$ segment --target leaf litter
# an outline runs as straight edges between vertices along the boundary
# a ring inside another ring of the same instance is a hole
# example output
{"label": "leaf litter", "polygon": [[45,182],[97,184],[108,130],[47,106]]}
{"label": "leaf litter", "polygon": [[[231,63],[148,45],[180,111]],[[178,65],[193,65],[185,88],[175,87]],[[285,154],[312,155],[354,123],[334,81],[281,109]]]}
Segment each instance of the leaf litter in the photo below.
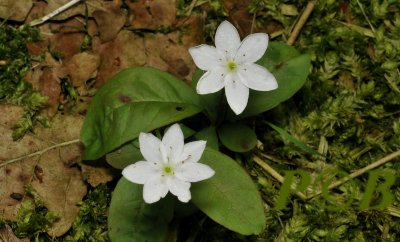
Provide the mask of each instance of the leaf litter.
{"label": "leaf litter", "polygon": [[[27,71],[19,81],[29,86],[46,100],[45,104],[40,108],[41,114],[47,121],[48,127],[35,123],[26,123],[27,133],[16,139],[12,136],[16,123],[27,113],[31,112],[30,108],[16,106],[6,98],[1,99],[0,112],[8,114],[0,116],[0,130],[2,134],[0,141],[0,171],[2,175],[0,179],[0,221],[9,221],[18,236],[31,238],[45,232],[51,237],[59,237],[65,235],[76,221],[87,216],[78,212],[86,207],[82,203],[88,189],[92,190],[112,180],[115,175],[113,170],[106,166],[90,166],[81,162],[81,148],[78,142],[80,129],[89,103],[97,88],[118,72],[128,67],[141,66],[150,66],[169,71],[188,82],[195,68],[187,51],[189,47],[200,44],[203,40],[200,30],[204,21],[201,16],[192,16],[182,25],[190,27],[188,33],[177,27],[178,21],[176,14],[175,1],[149,1],[126,2],[127,8],[121,8],[122,1],[87,0],[86,4],[78,3],[38,27],[42,37],[32,42],[21,42],[21,46],[26,46],[25,55],[30,61]],[[47,1],[10,1],[0,7],[0,18],[28,23],[49,13],[68,2],[68,0]],[[74,238],[78,236],[80,227],[74,227],[70,233]],[[9,228],[5,226],[1,232],[13,239]],[[34,222],[34,208],[43,209],[43,213],[38,213]],[[10,8],[21,9],[17,14],[10,14]],[[28,221],[27,225],[18,221]],[[137,18],[139,14],[146,18]],[[16,33],[21,30],[15,29]]]}

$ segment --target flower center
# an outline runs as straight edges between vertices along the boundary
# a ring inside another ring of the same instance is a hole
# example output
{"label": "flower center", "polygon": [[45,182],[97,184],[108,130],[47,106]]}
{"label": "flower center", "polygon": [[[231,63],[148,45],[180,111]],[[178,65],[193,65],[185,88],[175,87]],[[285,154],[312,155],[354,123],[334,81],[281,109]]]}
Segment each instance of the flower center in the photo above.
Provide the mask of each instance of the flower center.
{"label": "flower center", "polygon": [[227,67],[229,71],[233,71],[237,69],[237,66],[236,62],[232,61],[228,61],[227,66]]}
{"label": "flower center", "polygon": [[172,167],[168,165],[167,165],[163,167],[163,174],[166,175],[171,175],[175,172],[174,171],[173,167]]}

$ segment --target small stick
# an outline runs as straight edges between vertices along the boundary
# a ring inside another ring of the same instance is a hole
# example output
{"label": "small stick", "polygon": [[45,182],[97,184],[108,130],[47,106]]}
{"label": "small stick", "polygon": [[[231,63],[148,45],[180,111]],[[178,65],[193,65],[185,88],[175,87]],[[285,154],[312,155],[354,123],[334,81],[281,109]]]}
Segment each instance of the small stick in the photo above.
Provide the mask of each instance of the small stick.
{"label": "small stick", "polygon": [[364,17],[368,23],[373,33],[374,32],[375,34],[375,30],[366,13],[365,12],[363,7],[359,0],[357,0],[357,2],[361,10]]}
{"label": "small stick", "polygon": [[185,12],[185,16],[186,15],[184,19],[179,21],[176,26],[176,27],[180,27],[187,22],[190,18],[190,16],[195,6],[196,6],[197,0],[192,0],[192,1],[186,14]]}
{"label": "small stick", "polygon": [[389,206],[387,209],[389,214],[396,217],[400,218],[400,209],[396,207],[392,206]]}
{"label": "small stick", "polygon": [[28,158],[41,155],[52,149],[60,147],[67,146],[73,144],[78,143],[81,141],[78,139],[74,139],[76,140],[72,140],[65,142],[61,143],[51,146],[39,151],[26,155],[10,160],[6,161],[0,163],[0,167],[2,167],[15,162]]}
{"label": "small stick", "polygon": [[276,31],[270,34],[270,38],[273,39],[283,34],[284,31],[283,30],[280,30]]}
{"label": "small stick", "polygon": [[[329,186],[327,190],[330,190],[343,184],[350,180],[359,176],[386,163],[400,156],[400,150],[386,156],[383,158],[372,163],[371,164],[352,173],[348,176],[342,178],[337,181]],[[314,194],[308,197],[308,199],[310,199],[322,193],[322,191],[319,191]]]}
{"label": "small stick", "polygon": [[30,26],[34,26],[39,25],[45,22],[51,18],[55,16],[69,8],[77,3],[81,1],[82,0],[72,0],[70,1],[64,5],[60,7],[52,12],[46,15],[39,19],[34,20],[29,23]]}
{"label": "small stick", "polygon": [[304,11],[294,28],[287,42],[288,45],[293,45],[302,28],[306,22],[313,10],[315,5],[315,1],[309,1]]}
{"label": "small stick", "polygon": [[[283,177],[276,171],[270,166],[260,158],[258,156],[254,156],[253,159],[253,160],[265,170],[272,176],[281,183],[285,182],[284,181],[284,177]],[[301,192],[296,192],[296,194],[299,198],[303,200],[307,200],[307,196],[306,196]]]}
{"label": "small stick", "polygon": [[197,2],[197,0],[192,0],[191,4],[190,4],[188,12],[186,14],[189,18]]}

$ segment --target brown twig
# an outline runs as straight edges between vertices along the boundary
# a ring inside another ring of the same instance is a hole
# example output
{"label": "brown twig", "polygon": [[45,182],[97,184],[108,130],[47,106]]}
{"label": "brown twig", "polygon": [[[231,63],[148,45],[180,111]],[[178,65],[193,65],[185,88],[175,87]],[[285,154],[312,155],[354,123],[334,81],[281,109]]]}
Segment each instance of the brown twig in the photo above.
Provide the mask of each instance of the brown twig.
{"label": "brown twig", "polygon": [[13,159],[1,162],[0,165],[0,167],[2,167],[15,162],[28,158],[42,155],[43,154],[52,149],[60,147],[67,146],[73,144],[78,143],[81,141],[78,139],[74,139],[76,140],[72,140],[65,142],[61,143],[51,146],[39,151],[26,155]]}
{"label": "brown twig", "polygon": [[72,0],[68,2],[55,10],[39,19],[36,19],[30,22],[29,24],[30,26],[34,26],[39,25],[45,22],[55,16],[59,14],[69,8],[81,1],[82,0]]}
{"label": "brown twig", "polygon": [[175,27],[178,28],[184,25],[190,18],[193,10],[196,6],[197,2],[197,0],[192,0],[191,5],[190,3],[188,11],[185,13],[185,17],[181,20],[179,20]]}
{"label": "brown twig", "polygon": [[[358,170],[357,170],[349,175],[340,179],[332,184],[328,187],[328,191],[343,184],[350,180],[355,178],[359,176],[384,164],[400,156],[400,150],[386,156],[383,158],[374,162],[367,166]],[[321,194],[322,192],[323,191],[319,191],[314,194],[308,197],[308,199],[310,199]]]}
{"label": "brown twig", "polygon": [[[284,181],[284,177],[283,177],[276,171],[259,157],[254,155],[253,160],[259,165],[273,177],[281,183],[285,182]],[[295,193],[300,199],[304,200],[307,200],[307,196],[301,192],[297,192]]]}
{"label": "brown twig", "polygon": [[315,5],[315,1],[309,1],[307,5],[301,16],[295,26],[287,42],[288,45],[293,45],[293,44],[295,41],[300,32],[313,10]]}
{"label": "brown twig", "polygon": [[389,206],[387,209],[388,213],[393,216],[400,218],[400,209],[396,207],[392,206]]}

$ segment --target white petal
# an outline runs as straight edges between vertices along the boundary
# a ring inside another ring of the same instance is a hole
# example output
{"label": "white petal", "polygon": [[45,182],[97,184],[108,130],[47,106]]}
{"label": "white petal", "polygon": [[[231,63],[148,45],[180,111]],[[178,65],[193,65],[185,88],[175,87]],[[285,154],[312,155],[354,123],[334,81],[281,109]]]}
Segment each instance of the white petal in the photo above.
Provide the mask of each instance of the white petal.
{"label": "white petal", "polygon": [[243,40],[236,54],[235,58],[239,63],[254,62],[258,60],[262,57],[266,50],[268,45],[268,35],[264,33],[256,33],[248,36]]}
{"label": "white petal", "polygon": [[236,75],[227,75],[226,83],[225,88],[225,94],[229,105],[236,115],[238,115],[243,112],[247,104],[249,95],[249,91],[248,87],[243,84],[239,79],[240,78]]}
{"label": "white petal", "polygon": [[168,187],[164,178],[160,175],[152,178],[145,183],[143,189],[143,197],[145,202],[148,203],[153,203],[158,201],[166,196],[168,192]]}
{"label": "white petal", "polygon": [[196,89],[198,94],[207,94],[216,92],[220,90],[224,87],[224,78],[226,74],[225,68],[215,68],[213,69],[214,70],[208,71],[202,76],[197,84],[197,85]]}
{"label": "white petal", "polygon": [[196,182],[207,179],[213,176],[215,173],[213,169],[206,165],[201,163],[185,163],[175,168],[175,176],[184,181],[191,182]]}
{"label": "white petal", "polygon": [[239,34],[237,30],[231,23],[227,21],[223,21],[216,30],[215,41],[216,48],[223,53],[230,59],[234,58],[238,49],[239,48],[241,43]]}
{"label": "white petal", "polygon": [[200,159],[203,153],[206,146],[206,141],[201,140],[199,141],[195,141],[188,143],[184,145],[183,155],[184,157],[183,158],[185,163],[196,162],[198,162]]}
{"label": "white petal", "polygon": [[152,177],[155,176],[160,173],[156,166],[152,165],[150,162],[144,161],[139,161],[135,163],[128,166],[123,169],[122,174],[126,179],[134,183],[141,184],[145,184],[147,180],[148,180]]}
{"label": "white petal", "polygon": [[203,44],[189,49],[189,52],[193,59],[197,67],[203,70],[210,70],[214,68],[218,65],[222,65],[221,63],[223,60],[215,47]]}
{"label": "white petal", "polygon": [[178,197],[178,199],[182,202],[187,202],[191,199],[190,188],[190,183],[188,182],[182,181],[178,179],[175,177],[171,176],[166,179],[168,188],[171,193]]}
{"label": "white petal", "polygon": [[268,91],[273,90],[278,88],[278,84],[274,76],[265,68],[259,65],[251,63],[245,66],[241,67],[239,71],[238,70],[238,75],[243,84],[245,84],[248,88],[260,91]]}
{"label": "white petal", "polygon": [[157,137],[150,133],[140,133],[139,138],[140,151],[145,159],[150,162],[155,163],[161,164],[162,162],[162,157],[159,149],[161,142]]}
{"label": "white petal", "polygon": [[179,125],[175,124],[168,128],[168,129],[164,135],[162,142],[166,149],[170,162],[174,163],[179,162],[182,155],[184,144],[184,138],[183,133]]}

